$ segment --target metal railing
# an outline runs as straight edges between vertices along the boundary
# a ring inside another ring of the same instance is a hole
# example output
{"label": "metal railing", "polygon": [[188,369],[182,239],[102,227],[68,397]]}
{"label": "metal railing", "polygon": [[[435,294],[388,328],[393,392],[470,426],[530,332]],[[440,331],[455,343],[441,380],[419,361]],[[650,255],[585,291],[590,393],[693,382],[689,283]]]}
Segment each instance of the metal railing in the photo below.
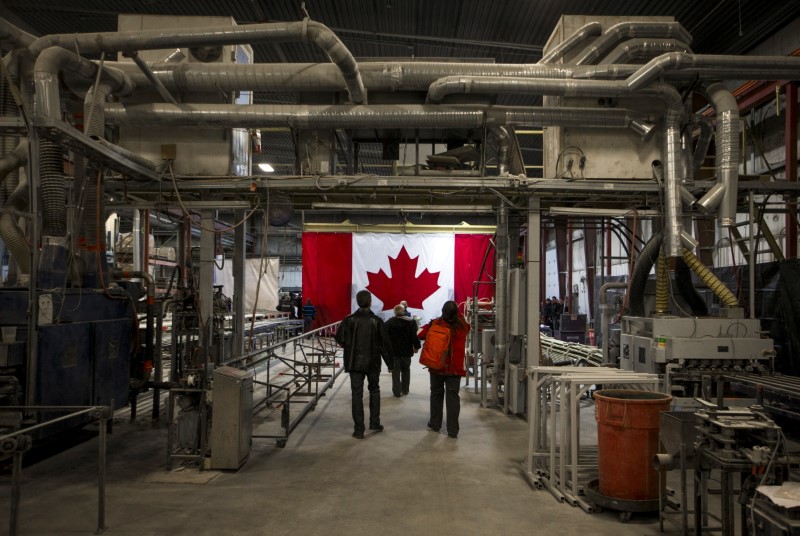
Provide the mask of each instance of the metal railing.
{"label": "metal railing", "polygon": [[[336,322],[258,349],[222,364],[254,372],[253,384],[260,387],[254,394],[253,410],[255,415],[266,407],[279,408],[281,412],[280,425],[282,432],[273,434],[253,433],[252,438],[275,439],[277,446],[283,447],[291,433],[308,413],[315,408],[319,400],[343,370],[336,361],[338,349],[333,337],[340,323]],[[259,380],[258,374],[266,374],[266,380]]]}
{"label": "metal railing", "polygon": [[12,468],[9,536],[16,536],[18,527],[21,492],[22,456],[32,447],[33,441],[31,433],[55,424],[83,416],[87,416],[94,420],[100,420],[99,433],[98,456],[98,503],[97,526],[95,534],[102,534],[105,530],[105,493],[107,438],[107,426],[113,415],[111,407],[107,406],[1,406],[0,411],[13,411],[24,413],[43,411],[70,411],[67,415],[52,419],[0,436],[0,460],[11,454],[13,458]]}

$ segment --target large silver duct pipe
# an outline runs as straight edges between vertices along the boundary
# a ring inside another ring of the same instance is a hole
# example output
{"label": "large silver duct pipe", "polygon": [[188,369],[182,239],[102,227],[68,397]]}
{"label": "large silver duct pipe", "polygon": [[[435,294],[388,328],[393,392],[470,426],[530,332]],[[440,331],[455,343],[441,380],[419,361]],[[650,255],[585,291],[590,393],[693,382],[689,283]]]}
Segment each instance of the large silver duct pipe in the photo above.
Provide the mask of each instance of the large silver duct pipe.
{"label": "large silver duct pipe", "polygon": [[37,37],[24,31],[3,18],[0,18],[0,44],[6,44],[10,46],[3,48],[26,48],[33,44],[36,41]]}
{"label": "large silver duct pipe", "polygon": [[657,96],[666,104],[664,142],[662,151],[664,164],[665,215],[666,223],[665,253],[672,257],[680,256],[683,248],[681,237],[682,231],[682,209],[680,189],[686,177],[686,168],[683,145],[681,137],[681,117],[683,113],[683,104],[680,94],[671,86],[662,82],[655,82],[648,86],[634,90],[624,81],[529,79],[520,78],[448,77],[432,84],[428,96],[428,101],[439,102],[448,94],[456,92],[499,93],[533,93],[573,97],[620,96],[636,94]]}
{"label": "large silver duct pipe", "polygon": [[[793,57],[781,58],[762,56],[753,61],[748,57],[739,57],[743,62],[741,66],[714,67],[722,56],[707,56],[675,53],[662,56],[645,65],[591,65],[587,66],[536,64],[458,64],[438,62],[365,62],[358,65],[364,84],[370,91],[425,91],[434,81],[449,76],[476,76],[499,77],[596,79],[613,80],[635,76],[630,82],[640,87],[660,77],[689,80],[696,77],[717,79],[724,75],[745,79],[775,79],[792,78],[800,69],[800,58]],[[344,79],[336,66],[328,64],[255,64],[149,63],[154,75],[169,91],[222,91],[241,90],[266,91],[338,91],[344,85]],[[146,75],[133,63],[106,62],[106,66],[124,71],[138,86],[149,87]],[[66,79],[69,87],[81,95],[89,86],[77,87],[74,79]],[[671,61],[678,57],[685,58],[680,61]]]}
{"label": "large silver duct pipe", "polygon": [[800,66],[800,57],[788,56],[740,56],[700,55],[673,52],[655,58],[649,62],[628,78],[628,84],[633,87],[640,87],[671,70],[698,71],[706,78],[712,77],[718,79],[729,78],[763,80],[772,80],[796,77]]}
{"label": "large silver duct pipe", "polygon": [[475,128],[508,125],[546,126],[571,126],[628,128],[634,120],[650,120],[649,116],[623,109],[591,108],[530,108],[423,105],[253,105],[201,104],[185,104],[178,106],[162,104],[127,105],[109,102],[106,106],[106,118],[130,125],[191,126],[202,124],[211,127],[237,126],[243,128],[256,128],[268,126],[287,126],[304,129],[312,128],[329,129],[371,127],[376,128]]}
{"label": "large silver duct pipe", "polygon": [[590,22],[577,30],[571,35],[547,53],[538,63],[545,64],[556,63],[572,50],[589,38],[601,35],[602,31],[602,25],[598,22]]}
{"label": "large silver duct pipe", "polygon": [[719,210],[719,222],[722,227],[730,227],[736,224],[736,209],[738,182],[739,150],[739,119],[738,106],[735,98],[727,88],[721,83],[709,84],[706,90],[709,100],[716,109],[717,122],[715,135],[716,169],[718,183],[722,185],[724,189]]}
{"label": "large silver duct pipe", "polygon": [[651,59],[660,55],[671,52],[678,52],[693,53],[687,43],[674,39],[650,39],[640,38],[626,41],[620,44],[603,59],[599,64],[626,64],[631,63],[631,60]]}
{"label": "large silver duct pipe", "polygon": [[677,22],[622,22],[610,27],[589,47],[583,53],[576,61],[576,65],[585,65],[595,62],[602,57],[617,44],[627,39],[640,37],[645,38],[675,38],[684,43],[691,43],[693,37]]}
{"label": "large silver duct pipe", "polygon": [[509,132],[505,127],[501,126],[490,128],[497,140],[497,158],[498,174],[502,176],[508,174],[508,162],[510,153],[511,139]]}
{"label": "large silver duct pipe", "polygon": [[151,30],[78,34],[55,34],[41,37],[28,47],[35,56],[53,46],[80,50],[82,54],[91,54],[125,52],[135,52],[141,50],[172,49],[182,47],[289,42],[311,42],[321,49],[340,70],[352,103],[366,103],[366,92],[356,61],[348,49],[331,30],[321,23],[306,19],[298,22],[267,23],[229,27],[204,27],[187,30],[180,28],[169,30]]}
{"label": "large silver duct pipe", "polygon": [[[154,75],[169,91],[222,91],[239,90],[268,91],[338,91],[342,86],[345,80],[336,66],[328,64],[277,64],[149,63]],[[592,67],[575,68],[571,66],[510,64],[422,62],[361,62],[359,69],[364,85],[371,91],[393,92],[401,90],[410,91],[426,90],[433,81],[446,76],[456,75],[570,78],[575,73],[589,72]],[[138,86],[148,87],[147,77],[132,63],[108,62],[106,64],[125,71]],[[622,66],[618,69],[620,77],[628,76],[642,66]]]}

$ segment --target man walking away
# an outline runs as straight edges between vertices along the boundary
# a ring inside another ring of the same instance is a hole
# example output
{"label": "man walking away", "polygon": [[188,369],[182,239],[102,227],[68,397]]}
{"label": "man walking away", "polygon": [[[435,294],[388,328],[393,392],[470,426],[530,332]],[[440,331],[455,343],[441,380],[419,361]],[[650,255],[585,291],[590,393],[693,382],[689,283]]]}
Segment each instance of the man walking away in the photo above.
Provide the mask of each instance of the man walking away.
{"label": "man walking away", "polygon": [[303,307],[302,311],[304,322],[304,331],[306,332],[310,331],[313,319],[315,318],[316,313],[316,309],[312,302],[310,298],[305,302],[307,303]]}
{"label": "man walking away", "polygon": [[410,384],[410,369],[411,359],[415,352],[421,348],[421,344],[417,336],[417,322],[405,314],[406,310],[402,303],[394,307],[394,316],[385,323],[393,351],[394,362],[391,368],[392,374],[392,390],[395,397],[409,394]]}
{"label": "man walking away", "polygon": [[363,390],[365,377],[368,381],[369,399],[369,429],[379,432],[385,428],[380,424],[380,400],[379,377],[381,369],[381,357],[390,368],[390,358],[393,352],[385,326],[382,320],[371,311],[371,294],[365,290],[360,290],[356,296],[358,310],[342,320],[335,336],[335,341],[344,348],[343,354],[345,371],[350,374],[352,398],[352,415],[354,423],[353,437],[363,440],[365,427],[363,403]]}

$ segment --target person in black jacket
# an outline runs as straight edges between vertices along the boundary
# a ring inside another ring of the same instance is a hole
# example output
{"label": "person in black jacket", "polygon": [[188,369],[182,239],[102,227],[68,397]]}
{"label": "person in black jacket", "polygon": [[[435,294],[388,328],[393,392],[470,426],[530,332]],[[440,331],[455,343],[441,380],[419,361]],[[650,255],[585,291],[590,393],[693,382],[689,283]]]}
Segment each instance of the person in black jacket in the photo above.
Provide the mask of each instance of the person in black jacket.
{"label": "person in black jacket", "polygon": [[371,294],[365,290],[357,292],[356,299],[359,309],[343,319],[335,335],[335,341],[344,348],[343,354],[345,371],[350,374],[352,398],[352,415],[354,422],[354,430],[353,437],[363,440],[365,427],[363,403],[363,391],[365,376],[368,382],[369,398],[369,429],[379,432],[385,428],[380,424],[380,399],[379,378],[381,367],[381,357],[391,369],[389,360],[393,353],[390,341],[383,321],[370,310]]}
{"label": "person in black jacket", "polygon": [[401,304],[394,307],[394,317],[388,320],[385,325],[390,339],[394,357],[392,369],[392,390],[395,397],[409,394],[410,382],[410,369],[411,359],[415,352],[421,348],[421,344],[417,336],[417,325],[415,320],[406,314],[406,308]]}

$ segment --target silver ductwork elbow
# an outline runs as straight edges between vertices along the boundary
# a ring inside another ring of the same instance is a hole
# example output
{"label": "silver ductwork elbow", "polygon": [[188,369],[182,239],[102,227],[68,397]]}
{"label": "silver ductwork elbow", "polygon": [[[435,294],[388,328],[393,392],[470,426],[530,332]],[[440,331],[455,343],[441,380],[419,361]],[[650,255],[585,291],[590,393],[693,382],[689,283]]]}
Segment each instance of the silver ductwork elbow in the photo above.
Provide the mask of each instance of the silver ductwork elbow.
{"label": "silver ductwork elbow", "polygon": [[643,142],[648,142],[652,137],[655,131],[656,125],[653,123],[649,123],[643,122],[636,120],[632,120],[630,124],[630,128],[635,132],[640,135]]}
{"label": "silver ductwork elbow", "polygon": [[708,190],[704,196],[694,204],[704,213],[710,214],[719,206],[725,194],[726,186],[720,182],[718,182]]}
{"label": "silver ductwork elbow", "polygon": [[591,22],[576,30],[574,33],[551,50],[537,63],[542,64],[548,64],[557,62],[564,57],[567,53],[575,48],[590,37],[600,36],[602,33],[602,25],[598,22]]}
{"label": "silver ductwork elbow", "polygon": [[677,22],[622,22],[607,29],[576,61],[576,65],[585,65],[593,63],[602,57],[613,47],[624,40],[636,37],[663,38],[675,38],[685,43],[690,43],[692,39],[690,34]]}
{"label": "silver ductwork elbow", "polygon": [[610,64],[622,64],[637,63],[633,60],[651,59],[660,55],[672,52],[677,52],[692,53],[690,47],[684,42],[674,39],[650,39],[640,38],[626,41],[620,44],[605,57],[600,63],[601,65]]}

